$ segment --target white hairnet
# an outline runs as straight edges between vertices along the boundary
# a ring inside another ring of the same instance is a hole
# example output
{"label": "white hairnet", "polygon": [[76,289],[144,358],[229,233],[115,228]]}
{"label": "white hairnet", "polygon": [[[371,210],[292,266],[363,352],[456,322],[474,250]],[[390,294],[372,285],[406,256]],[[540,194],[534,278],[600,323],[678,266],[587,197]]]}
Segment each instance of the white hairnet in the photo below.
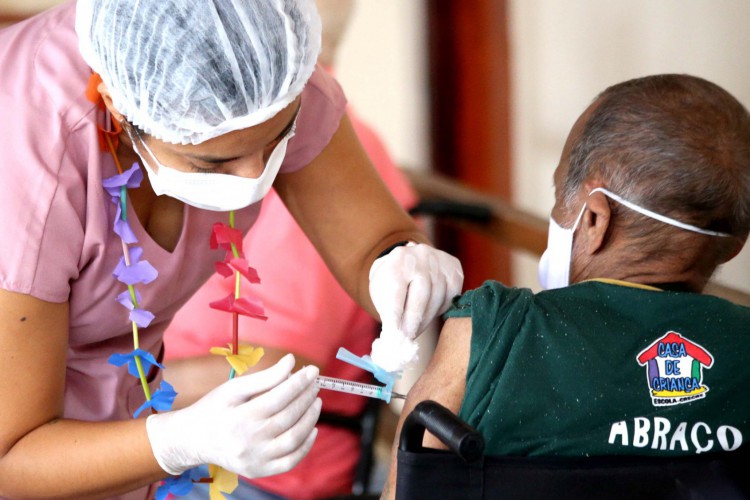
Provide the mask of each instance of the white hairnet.
{"label": "white hairnet", "polygon": [[83,58],[109,88],[114,106],[134,124],[160,140],[180,144],[197,144],[225,133],[259,124],[271,118],[299,95],[313,71],[320,48],[321,26],[314,0],[77,0],[76,29]]}

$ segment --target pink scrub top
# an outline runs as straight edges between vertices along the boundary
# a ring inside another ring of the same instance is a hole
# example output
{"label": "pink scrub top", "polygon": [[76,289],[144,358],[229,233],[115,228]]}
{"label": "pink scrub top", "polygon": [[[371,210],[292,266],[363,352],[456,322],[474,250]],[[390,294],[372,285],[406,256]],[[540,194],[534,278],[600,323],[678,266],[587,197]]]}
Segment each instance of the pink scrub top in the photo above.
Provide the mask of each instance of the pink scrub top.
{"label": "pink scrub top", "polygon": [[[325,376],[372,383],[372,378],[367,372],[335,359],[339,347],[344,347],[360,356],[368,354],[376,333],[376,321],[354,301],[337,282],[276,193],[272,191],[263,201],[261,213],[255,225],[245,238],[243,246],[251,266],[257,269],[261,279],[259,286],[243,282],[242,296],[253,296],[263,302],[268,321],[239,317],[239,330],[242,343],[273,348],[295,353],[313,361]],[[358,434],[339,426],[319,424],[316,441],[308,455],[293,469],[286,473],[250,481],[263,489],[288,499],[299,500],[326,498],[351,493],[352,482],[360,451]],[[224,297],[234,290],[234,280],[215,274],[177,314],[165,333],[166,360],[206,355],[213,346],[225,347],[231,340],[232,315],[208,308],[207,303]],[[377,135],[348,110],[353,126],[365,150],[388,188],[403,207],[409,208],[415,204],[416,197],[403,173],[396,167]],[[361,397],[324,390],[320,392],[323,413],[356,417],[364,410],[365,400]]]}
{"label": "pink scrub top", "polygon": [[[64,417],[86,421],[127,420],[145,400],[139,381],[128,374],[126,367],[114,367],[107,360],[114,353],[130,353],[134,347],[128,311],[116,301],[116,296],[127,289],[111,275],[122,254],[121,242],[112,229],[116,208],[102,186],[102,179],[118,174],[112,156],[100,150],[96,128],[105,121],[103,114],[84,95],[91,72],[79,54],[77,37],[74,28],[75,2],[71,2],[0,31],[0,150],[2,154],[2,180],[0,187],[0,288],[51,302],[70,304],[69,344],[67,362]],[[160,272],[156,281],[136,287],[142,296],[141,306],[157,316],[148,328],[141,330],[140,347],[161,359],[163,330],[177,311],[214,271],[214,261],[223,259],[223,251],[209,249],[209,240],[214,222],[227,222],[227,215],[185,206],[182,232],[176,248],[170,253],[151,240],[128,204],[129,221],[143,250],[143,256]],[[346,100],[336,81],[322,69],[317,69],[304,90],[296,135],[291,141],[281,172],[291,172],[306,166],[327,146],[345,111]],[[246,232],[258,217],[260,202],[236,213],[237,227]],[[158,385],[161,375],[157,373],[151,383],[153,391]],[[145,489],[126,497],[145,498]]]}

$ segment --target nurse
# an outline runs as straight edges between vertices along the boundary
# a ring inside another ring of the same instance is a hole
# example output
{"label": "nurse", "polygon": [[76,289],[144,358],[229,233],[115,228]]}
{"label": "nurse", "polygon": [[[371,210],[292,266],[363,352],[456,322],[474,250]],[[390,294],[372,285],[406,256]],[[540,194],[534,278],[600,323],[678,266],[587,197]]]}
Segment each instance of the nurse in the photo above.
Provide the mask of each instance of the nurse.
{"label": "nurse", "polygon": [[[150,498],[156,481],[208,462],[249,478],[289,471],[313,444],[320,405],[313,382],[318,370],[310,367],[291,374],[294,361],[290,356],[263,372],[230,380],[188,408],[168,412],[171,388],[161,382],[162,333],[176,311],[213,272],[238,233],[245,233],[257,218],[261,200],[272,184],[344,288],[382,323],[396,343],[412,339],[461,291],[462,273],[458,260],[433,248],[385,189],[359,144],[345,112],[345,98],[336,81],[315,66],[320,44],[320,23],[312,0],[273,2],[214,2],[206,0],[83,0],[67,4],[0,32],[0,148],[2,152],[0,286],[0,497]],[[240,249],[225,261],[250,277]],[[278,262],[296,274],[294,263]]]}

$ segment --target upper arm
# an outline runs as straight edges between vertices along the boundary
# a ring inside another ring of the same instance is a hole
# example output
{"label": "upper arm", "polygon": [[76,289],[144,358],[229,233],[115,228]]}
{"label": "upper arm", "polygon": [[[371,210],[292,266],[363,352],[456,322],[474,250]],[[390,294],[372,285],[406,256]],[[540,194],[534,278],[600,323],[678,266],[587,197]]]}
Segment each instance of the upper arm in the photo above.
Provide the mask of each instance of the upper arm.
{"label": "upper arm", "polygon": [[[461,407],[465,391],[466,375],[469,361],[472,327],[471,318],[452,318],[447,320],[440,334],[436,349],[426,369],[410,391],[400,417],[399,429],[405,418],[418,403],[425,400],[431,400],[441,404],[453,412],[457,414]],[[426,432],[424,442],[427,447],[438,448],[446,448],[435,438]]]}
{"label": "upper arm", "polygon": [[20,438],[45,423],[62,416],[64,400],[65,371],[68,340],[68,304],[46,302],[27,295],[0,290],[0,365],[2,372],[0,379],[0,457],[6,454]]}
{"label": "upper arm", "polygon": [[[387,480],[381,499],[394,499],[397,473],[398,441],[404,421],[418,403],[428,399],[439,403],[456,414],[460,409],[465,391],[465,383],[469,360],[472,329],[472,318],[452,318],[447,320],[441,332],[435,352],[426,369],[410,391],[400,415],[391,452],[391,461]],[[442,449],[448,448],[430,433],[425,433],[423,443],[426,447]]]}
{"label": "upper arm", "polygon": [[359,142],[348,117],[344,116],[330,142],[308,166],[292,173],[279,175],[274,185],[288,209],[347,292],[373,313],[367,288],[369,267],[380,251],[395,242],[405,240],[427,242],[426,237],[420,233],[414,222],[397,203],[373,167]]}

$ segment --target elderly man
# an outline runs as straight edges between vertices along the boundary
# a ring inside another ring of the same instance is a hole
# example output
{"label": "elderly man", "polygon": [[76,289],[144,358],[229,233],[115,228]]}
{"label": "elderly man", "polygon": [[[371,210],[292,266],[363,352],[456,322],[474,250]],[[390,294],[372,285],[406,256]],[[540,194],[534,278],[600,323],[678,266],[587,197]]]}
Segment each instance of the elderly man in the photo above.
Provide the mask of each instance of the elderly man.
{"label": "elderly man", "polygon": [[[627,81],[605,90],[573,125],[554,176],[556,202],[552,211],[548,247],[540,263],[540,279],[547,290],[538,294],[489,282],[454,301],[431,364],[410,393],[402,417],[423,399],[433,399],[453,410],[486,438],[486,455],[559,456],[634,455],[667,456],[736,450],[750,434],[750,404],[745,396],[750,378],[750,309],[700,293],[717,267],[741,251],[750,230],[750,115],[735,98],[711,82],[685,75],[658,75]],[[393,494],[396,464],[394,460],[384,498]],[[425,445],[438,448],[444,447],[428,434]]]}

